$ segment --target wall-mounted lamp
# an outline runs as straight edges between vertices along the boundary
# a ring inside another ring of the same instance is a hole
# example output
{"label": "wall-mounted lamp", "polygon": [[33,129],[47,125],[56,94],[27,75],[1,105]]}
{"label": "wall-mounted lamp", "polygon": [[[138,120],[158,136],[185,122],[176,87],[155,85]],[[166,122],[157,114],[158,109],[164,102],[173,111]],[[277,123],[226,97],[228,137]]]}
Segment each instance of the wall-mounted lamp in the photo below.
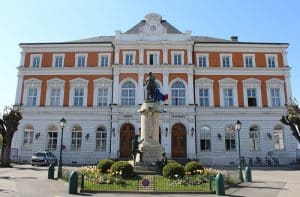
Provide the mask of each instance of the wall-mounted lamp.
{"label": "wall-mounted lamp", "polygon": [[222,135],[219,133],[218,132],[217,136],[220,141],[222,139]]}
{"label": "wall-mounted lamp", "polygon": [[268,132],[267,135],[267,136],[271,141],[272,138],[272,134]]}
{"label": "wall-mounted lamp", "polygon": [[168,132],[168,128],[166,126],[165,131],[165,135],[167,138]]}
{"label": "wall-mounted lamp", "polygon": [[37,141],[40,136],[40,132],[39,132],[37,133],[36,133],[35,138]]}
{"label": "wall-mounted lamp", "polygon": [[89,137],[89,133],[87,133],[85,137],[86,140],[88,140],[90,136]]}
{"label": "wall-mounted lamp", "polygon": [[191,131],[191,135],[193,138],[194,132],[194,128],[192,126],[190,133]]}
{"label": "wall-mounted lamp", "polygon": [[115,128],[112,128],[112,132],[114,138],[115,136]]}

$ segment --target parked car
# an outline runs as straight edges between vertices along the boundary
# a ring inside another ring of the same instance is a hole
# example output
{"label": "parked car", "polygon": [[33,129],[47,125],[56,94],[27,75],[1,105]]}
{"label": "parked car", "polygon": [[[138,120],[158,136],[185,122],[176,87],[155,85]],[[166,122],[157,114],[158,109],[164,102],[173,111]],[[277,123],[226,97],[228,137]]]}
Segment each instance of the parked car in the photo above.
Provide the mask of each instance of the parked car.
{"label": "parked car", "polygon": [[32,155],[31,164],[34,165],[47,165],[47,166],[51,164],[52,164],[56,165],[57,163],[57,159],[55,155],[51,152],[47,151],[39,151],[37,152]]}

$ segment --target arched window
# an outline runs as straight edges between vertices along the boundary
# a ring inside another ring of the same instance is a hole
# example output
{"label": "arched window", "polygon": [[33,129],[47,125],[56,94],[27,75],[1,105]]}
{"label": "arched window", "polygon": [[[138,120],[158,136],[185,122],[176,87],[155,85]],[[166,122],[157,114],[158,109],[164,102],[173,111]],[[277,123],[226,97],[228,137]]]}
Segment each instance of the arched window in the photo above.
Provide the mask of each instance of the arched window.
{"label": "arched window", "polygon": [[82,129],[81,127],[77,125],[78,126],[74,126],[72,130],[72,137],[71,150],[80,150],[82,141]]}
{"label": "arched window", "polygon": [[55,125],[51,125],[48,129],[48,149],[51,150],[56,150],[57,148],[58,131],[57,127]]}
{"label": "arched window", "polygon": [[236,149],[236,143],[234,127],[232,125],[228,125],[227,127],[226,125],[225,132],[225,145],[226,151],[235,151]]}
{"label": "arched window", "polygon": [[124,83],[122,86],[122,99],[121,101],[122,105],[135,105],[135,87],[134,83],[129,81],[129,82]]}
{"label": "arched window", "polygon": [[204,126],[200,128],[200,151],[210,151],[211,149],[211,131],[209,127],[205,126]]}
{"label": "arched window", "polygon": [[172,105],[177,105],[175,106],[181,105],[185,105],[185,101],[186,97],[185,92],[185,85],[181,82],[178,81],[174,83],[171,88],[172,101]]}
{"label": "arched window", "polygon": [[284,135],[282,126],[279,125],[275,127],[274,130],[274,150],[284,150]]}
{"label": "arched window", "polygon": [[96,150],[99,151],[106,151],[107,135],[106,129],[103,127],[98,127],[96,133]]}
{"label": "arched window", "polygon": [[249,133],[250,145],[250,150],[255,151],[260,150],[260,139],[259,128],[257,126],[254,126],[250,127]]}
{"label": "arched window", "polygon": [[24,131],[24,137],[23,146],[26,147],[31,147],[33,143],[34,131],[34,129],[32,125],[27,125]]}

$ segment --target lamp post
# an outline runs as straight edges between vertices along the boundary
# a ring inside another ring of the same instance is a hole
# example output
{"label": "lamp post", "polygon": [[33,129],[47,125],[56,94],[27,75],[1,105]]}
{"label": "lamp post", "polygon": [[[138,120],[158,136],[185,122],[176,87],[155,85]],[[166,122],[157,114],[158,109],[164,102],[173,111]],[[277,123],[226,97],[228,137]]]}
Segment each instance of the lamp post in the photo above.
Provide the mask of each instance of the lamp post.
{"label": "lamp post", "polygon": [[243,181],[242,167],[241,164],[241,157],[240,142],[240,134],[241,124],[242,124],[238,119],[235,125],[235,131],[237,132],[238,136],[238,161],[239,159],[238,164],[238,177],[240,181]]}
{"label": "lamp post", "polygon": [[61,128],[61,136],[60,151],[60,155],[59,159],[58,172],[57,176],[58,178],[62,178],[62,154],[63,138],[63,132],[64,128],[66,125],[66,120],[63,118],[62,118],[59,123]]}

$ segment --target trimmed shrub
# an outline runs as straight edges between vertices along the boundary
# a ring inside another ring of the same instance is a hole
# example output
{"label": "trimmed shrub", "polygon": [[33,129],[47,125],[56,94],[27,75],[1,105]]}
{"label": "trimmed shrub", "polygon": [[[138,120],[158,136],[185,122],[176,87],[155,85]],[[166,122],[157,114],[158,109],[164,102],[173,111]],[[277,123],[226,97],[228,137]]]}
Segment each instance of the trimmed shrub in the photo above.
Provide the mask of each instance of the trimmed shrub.
{"label": "trimmed shrub", "polygon": [[202,164],[198,162],[194,161],[190,161],[192,162],[188,162],[185,166],[184,168],[186,173],[189,175],[200,174],[200,169],[203,172],[204,169]]}
{"label": "trimmed shrub", "polygon": [[133,166],[126,161],[117,161],[119,162],[115,162],[111,167],[112,174],[115,175],[128,176],[132,176],[133,174]]}
{"label": "trimmed shrub", "polygon": [[114,161],[109,159],[106,159],[99,161],[97,165],[97,167],[101,173],[108,173],[108,171],[114,163]]}
{"label": "trimmed shrub", "polygon": [[172,178],[170,179],[182,178],[184,175],[184,167],[180,164],[176,162],[177,163],[172,162],[170,163],[168,163],[163,169],[163,176],[167,178]]}

